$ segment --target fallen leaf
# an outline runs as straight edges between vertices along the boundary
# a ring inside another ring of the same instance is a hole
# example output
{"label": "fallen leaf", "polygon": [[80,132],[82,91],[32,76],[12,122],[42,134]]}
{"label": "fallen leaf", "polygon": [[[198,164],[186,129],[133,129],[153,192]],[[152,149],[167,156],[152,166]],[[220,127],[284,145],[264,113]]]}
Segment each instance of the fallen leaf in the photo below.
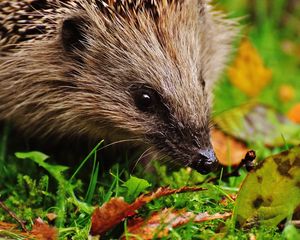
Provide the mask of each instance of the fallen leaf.
{"label": "fallen leaf", "polygon": [[[14,224],[3,222],[0,221],[0,231],[3,230],[16,230],[17,228],[16,224]],[[18,232],[20,232],[19,230]]]}
{"label": "fallen leaf", "polygon": [[241,161],[245,155],[245,153],[249,150],[243,142],[239,141],[236,139],[227,135],[221,131],[216,129],[214,129],[211,134],[212,142],[213,147],[216,153],[218,159],[221,164],[225,166],[229,166],[238,165]]}
{"label": "fallen leaf", "polygon": [[244,181],[238,194],[234,211],[234,218],[242,227],[247,228],[257,225],[277,226],[284,219],[292,216],[294,211],[300,203],[300,146],[270,157],[259,163],[255,171],[249,173]]}
{"label": "fallen leaf", "polygon": [[160,197],[169,195],[177,193],[191,192],[200,191],[205,189],[197,187],[183,187],[179,189],[171,189],[167,187],[160,187],[154,192],[148,194],[144,194],[137,198],[133,203],[129,204],[125,202],[123,198],[114,198],[110,199],[110,201],[95,209],[92,215],[91,235],[100,235],[106,232],[118,224],[122,221],[127,217],[135,215],[137,210],[149,202]]}
{"label": "fallen leaf", "polygon": [[[170,229],[179,227],[184,225],[192,221],[192,222],[199,223],[212,220],[219,219],[226,219],[230,217],[231,213],[218,214],[220,213],[211,215],[206,212],[197,214],[183,210],[165,209],[160,212],[154,212],[150,217],[146,219],[138,218],[128,222],[127,230],[128,236],[123,236],[122,240],[123,239],[136,239],[136,237],[146,240],[149,239],[166,237],[169,233]],[[132,238],[129,236],[133,236]]]}
{"label": "fallen leaf", "polygon": [[211,215],[205,212],[206,213],[200,213],[195,216],[194,222],[199,223],[203,222],[208,221],[219,219],[223,219],[223,220],[228,218],[232,216],[232,213],[222,213],[224,214],[218,213]]}
{"label": "fallen leaf", "polygon": [[[155,212],[147,219],[138,218],[128,222],[127,231],[130,235],[134,235],[134,237],[138,236],[142,239],[152,239],[156,237],[161,238],[168,235],[169,230],[174,226],[182,225],[189,222],[193,217],[194,219],[194,214],[190,212],[187,213],[185,210],[180,210],[178,211],[170,209],[165,209],[160,212]],[[126,239],[125,235],[122,239]]]}
{"label": "fallen leaf", "polygon": [[300,103],[298,103],[298,104],[291,108],[289,112],[288,113],[288,118],[292,121],[296,123],[300,123]]}
{"label": "fallen leaf", "polygon": [[292,122],[285,116],[278,113],[277,111],[270,107],[262,104],[253,103],[249,103],[224,112],[213,119],[218,128],[229,135],[244,142],[253,142],[255,143],[260,142],[270,147],[281,146],[288,144],[296,145],[300,143],[300,126]]}
{"label": "fallen leaf", "polygon": [[17,225],[15,224],[8,223],[4,222],[0,222],[0,239],[11,239],[9,238],[11,235],[15,235],[15,237],[25,238],[29,237],[29,234],[24,232],[22,232],[19,230]]}
{"label": "fallen leaf", "polygon": [[261,58],[259,54],[248,39],[244,39],[241,43],[238,52],[237,56],[232,66],[228,70],[228,74],[230,82],[246,94],[251,97],[257,96],[261,91],[271,80],[272,76],[272,72],[264,66],[263,60]]}
{"label": "fallen leaf", "polygon": [[[45,223],[39,218],[35,220],[35,221],[31,231],[29,232],[23,232],[19,230],[18,229],[17,225],[3,222],[0,222],[0,239],[3,236],[9,236],[13,234],[17,236],[21,239],[25,239],[46,240],[57,240],[58,238],[58,233],[56,228],[52,227]],[[7,234],[2,231],[5,231],[10,234]]]}
{"label": "fallen leaf", "polygon": [[125,218],[134,214],[130,208],[130,204],[126,203],[122,197],[118,197],[120,198],[111,198],[109,202],[105,203],[100,207],[96,208],[92,215],[91,235],[100,235],[106,232],[118,224],[125,219]]}
{"label": "fallen leaf", "polygon": [[56,228],[50,226],[44,222],[43,223],[42,219],[38,218],[39,219],[36,219],[32,228],[31,235],[34,236],[34,239],[41,240],[54,240],[58,239],[58,233]]}

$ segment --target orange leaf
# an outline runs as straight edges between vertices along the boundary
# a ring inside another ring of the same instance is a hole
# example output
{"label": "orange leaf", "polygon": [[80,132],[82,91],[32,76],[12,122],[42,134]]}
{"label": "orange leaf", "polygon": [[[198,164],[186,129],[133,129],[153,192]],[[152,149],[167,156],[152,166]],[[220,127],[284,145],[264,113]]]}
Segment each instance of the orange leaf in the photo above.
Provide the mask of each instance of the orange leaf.
{"label": "orange leaf", "polygon": [[200,191],[206,189],[195,187],[183,187],[179,189],[171,189],[167,187],[161,187],[156,190],[158,191],[148,194],[144,194],[139,197],[131,204],[126,203],[123,198],[112,198],[109,202],[105,203],[100,207],[96,208],[93,214],[92,213],[92,218],[91,235],[100,235],[106,232],[118,224],[122,221],[127,217],[135,215],[135,211],[137,210],[149,202],[157,198],[177,193],[190,192]]}
{"label": "orange leaf", "polygon": [[232,84],[238,88],[246,94],[251,97],[257,96],[261,91],[270,81],[272,77],[272,73],[271,70],[267,69],[264,65],[263,61],[257,51],[250,42],[249,40],[245,39],[241,43],[238,52],[237,56],[232,66],[228,70],[228,75],[230,80]]}
{"label": "orange leaf", "polygon": [[234,138],[227,135],[221,131],[216,129],[215,128],[212,132],[212,144],[216,153],[218,159],[221,164],[227,166],[238,165],[241,161],[244,158],[245,154],[248,150],[245,144],[239,141]]}
{"label": "orange leaf", "polygon": [[58,239],[58,234],[56,228],[52,227],[45,223],[39,218],[35,220],[35,221],[31,231],[29,232],[23,232],[19,230],[18,231],[17,225],[3,222],[0,222],[0,230],[4,230],[21,236],[25,238],[26,239],[47,240],[54,240]]}
{"label": "orange leaf", "polygon": [[128,213],[130,205],[130,204],[126,203],[122,197],[118,197],[120,198],[111,198],[109,202],[105,203],[100,207],[96,208],[92,216],[92,221],[91,234],[94,235],[100,235],[106,232],[121,222],[126,217],[130,214]]}
{"label": "orange leaf", "polygon": [[35,220],[31,233],[34,237],[34,239],[41,240],[54,240],[58,239],[58,234],[56,228],[52,227],[49,226],[49,225],[42,221],[43,220],[39,218]]}
{"label": "orange leaf", "polygon": [[300,103],[297,104],[293,107],[292,107],[288,113],[288,118],[292,121],[296,123],[300,123]]}
{"label": "orange leaf", "polygon": [[10,231],[14,231],[14,230],[19,232],[21,231],[17,230],[17,226],[14,224],[4,222],[0,222],[0,230]]}

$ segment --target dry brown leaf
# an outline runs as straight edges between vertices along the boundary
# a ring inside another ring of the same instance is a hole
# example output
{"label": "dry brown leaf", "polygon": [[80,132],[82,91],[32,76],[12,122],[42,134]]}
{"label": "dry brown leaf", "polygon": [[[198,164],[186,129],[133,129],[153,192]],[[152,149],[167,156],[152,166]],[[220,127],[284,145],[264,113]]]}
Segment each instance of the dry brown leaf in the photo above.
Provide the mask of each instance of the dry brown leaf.
{"label": "dry brown leaf", "polygon": [[39,218],[35,220],[35,221],[31,231],[29,232],[23,232],[19,230],[16,224],[7,223],[3,222],[0,222],[0,231],[3,230],[8,231],[17,235],[19,235],[27,239],[46,240],[54,240],[58,239],[58,233],[56,229],[57,228],[52,227],[45,223]]}
{"label": "dry brown leaf", "polygon": [[0,222],[0,230],[10,231],[14,231],[12,232],[16,231],[20,232],[21,231],[17,230],[17,226],[14,224],[4,222]]}
{"label": "dry brown leaf", "polygon": [[194,220],[194,222],[199,223],[203,222],[208,221],[219,219],[223,219],[223,220],[227,219],[232,216],[232,213],[226,213],[220,214],[222,213],[218,213],[211,215],[209,215],[206,211],[205,213],[201,213],[197,214]]}
{"label": "dry brown leaf", "polygon": [[30,232],[33,237],[34,235],[34,239],[41,240],[54,240],[58,239],[58,233],[56,228],[50,226],[41,219],[39,218],[35,220],[35,221],[31,232]]}
{"label": "dry brown leaf", "polygon": [[212,132],[212,144],[215,150],[217,157],[219,161],[222,165],[227,166],[238,165],[241,161],[244,158],[245,154],[248,150],[245,144],[239,141],[234,138],[227,135],[221,131],[216,129],[215,128]]}
{"label": "dry brown leaf", "polygon": [[91,235],[100,235],[106,232],[119,223],[125,218],[130,215],[130,204],[126,203],[122,197],[118,197],[120,198],[111,198],[109,202],[105,203],[100,207],[96,208],[94,212],[93,213],[92,218]]}
{"label": "dry brown leaf", "polygon": [[232,84],[238,88],[246,94],[251,97],[257,96],[266,85],[270,82],[272,77],[272,71],[265,67],[262,59],[257,51],[248,39],[244,39],[241,43],[238,52],[237,56],[232,66],[228,70],[228,75],[230,80]]}
{"label": "dry brown leaf", "polygon": [[293,107],[292,107],[288,113],[288,118],[292,121],[296,123],[300,123],[300,103],[297,104]]}
{"label": "dry brown leaf", "polygon": [[132,235],[136,235],[143,239],[152,239],[155,237],[161,238],[167,235],[169,231],[173,226],[177,227],[185,224],[189,222],[194,216],[194,214],[190,212],[187,213],[185,210],[164,209],[163,211],[159,212],[155,212],[147,219],[138,218],[140,219],[134,219],[128,222],[128,226],[127,231]]}
{"label": "dry brown leaf", "polygon": [[137,210],[149,202],[160,197],[169,195],[177,193],[190,192],[200,191],[206,189],[195,187],[183,187],[179,189],[171,189],[167,187],[162,187],[157,189],[157,191],[148,194],[144,194],[139,197],[131,204],[126,203],[123,198],[112,198],[110,201],[95,209],[94,213],[92,214],[92,218],[91,235],[100,235],[106,232],[118,224],[122,221],[127,217],[135,215]]}
{"label": "dry brown leaf", "polygon": [[[231,213],[219,214],[210,215],[207,212],[203,213],[195,214],[191,212],[184,210],[165,209],[160,212],[154,212],[147,220],[140,218],[129,221],[128,226],[128,232],[130,236],[137,236],[143,239],[152,239],[155,237],[161,238],[167,236],[171,228],[179,227],[188,223],[192,221],[198,223],[216,219],[226,219],[231,216]],[[136,239],[135,237],[131,239]],[[125,239],[125,237],[122,238]]]}
{"label": "dry brown leaf", "polygon": [[1,238],[6,236],[5,235],[4,233],[1,234],[2,231],[6,231],[10,233],[11,233],[24,237],[24,238],[29,237],[29,234],[21,231],[19,230],[17,225],[15,224],[3,222],[0,222],[0,239],[3,239]]}

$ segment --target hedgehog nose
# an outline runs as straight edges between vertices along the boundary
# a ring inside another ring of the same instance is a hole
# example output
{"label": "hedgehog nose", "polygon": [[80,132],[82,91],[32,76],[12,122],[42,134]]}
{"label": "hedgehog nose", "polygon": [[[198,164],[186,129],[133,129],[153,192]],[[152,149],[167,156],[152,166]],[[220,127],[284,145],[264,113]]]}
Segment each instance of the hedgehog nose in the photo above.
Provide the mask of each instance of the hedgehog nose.
{"label": "hedgehog nose", "polygon": [[213,150],[214,149],[207,149],[203,150],[199,150],[198,153],[197,157],[192,161],[191,167],[196,170],[200,173],[204,175],[205,174],[207,174],[215,170],[218,166],[218,160]]}

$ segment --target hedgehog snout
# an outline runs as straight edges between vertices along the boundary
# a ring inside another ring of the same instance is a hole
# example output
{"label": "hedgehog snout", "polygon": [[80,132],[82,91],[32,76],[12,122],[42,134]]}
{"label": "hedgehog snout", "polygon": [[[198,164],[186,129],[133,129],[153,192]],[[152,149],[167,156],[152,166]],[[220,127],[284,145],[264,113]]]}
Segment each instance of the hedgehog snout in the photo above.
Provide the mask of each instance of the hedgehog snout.
{"label": "hedgehog snout", "polygon": [[219,164],[218,160],[212,148],[207,148],[209,149],[202,149],[198,151],[196,156],[192,161],[190,166],[197,171],[202,174],[207,174],[217,169],[217,168]]}

